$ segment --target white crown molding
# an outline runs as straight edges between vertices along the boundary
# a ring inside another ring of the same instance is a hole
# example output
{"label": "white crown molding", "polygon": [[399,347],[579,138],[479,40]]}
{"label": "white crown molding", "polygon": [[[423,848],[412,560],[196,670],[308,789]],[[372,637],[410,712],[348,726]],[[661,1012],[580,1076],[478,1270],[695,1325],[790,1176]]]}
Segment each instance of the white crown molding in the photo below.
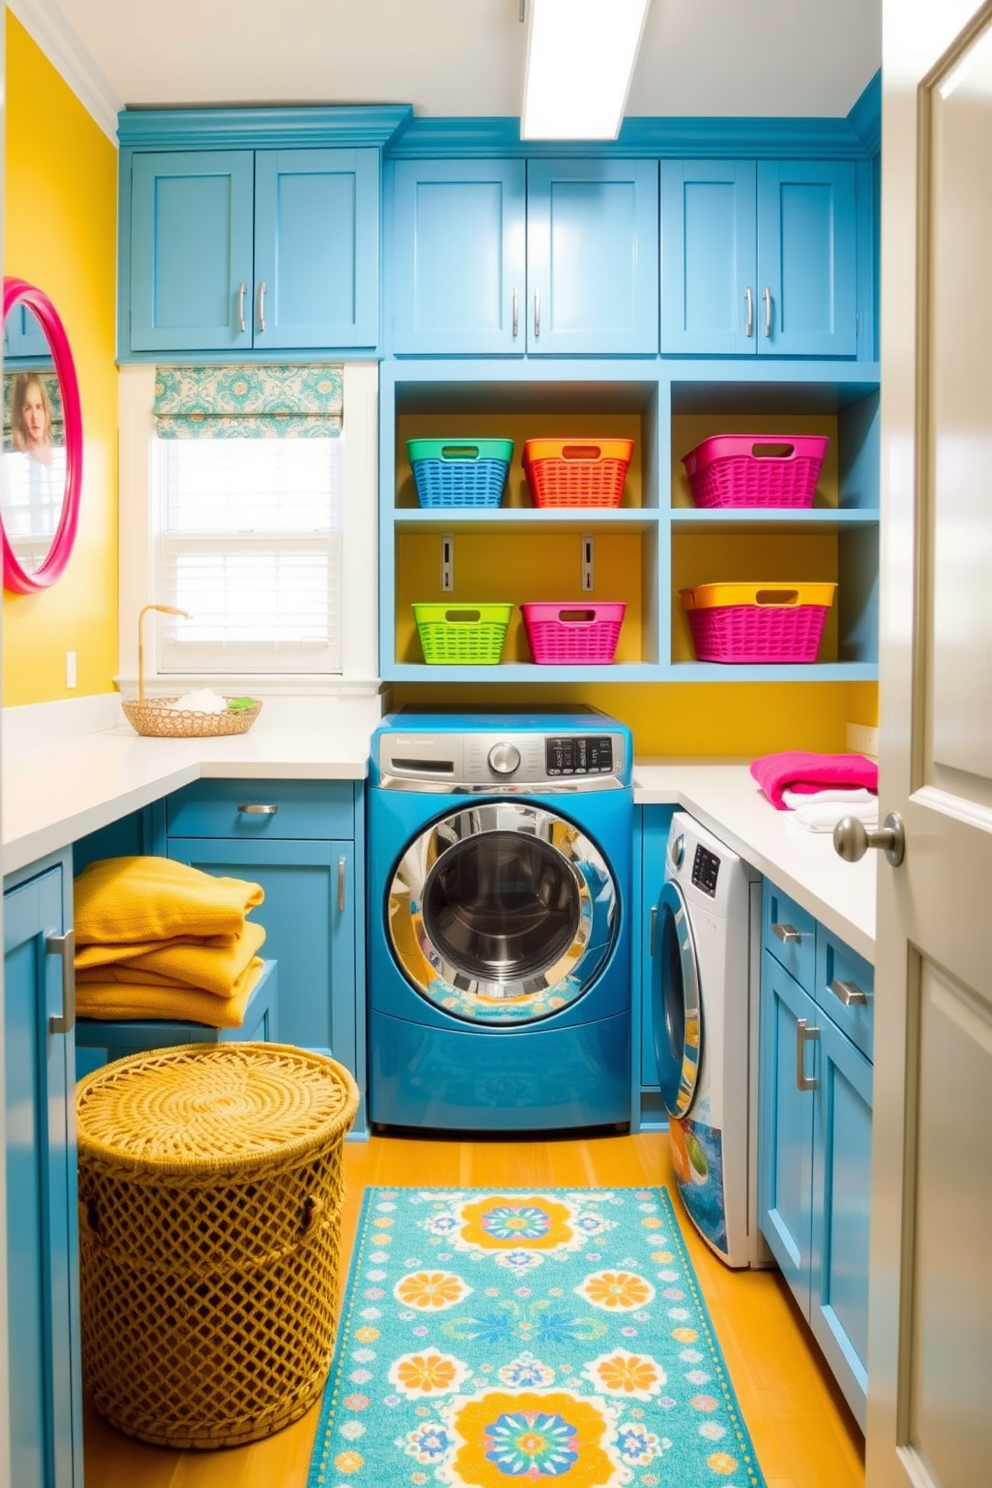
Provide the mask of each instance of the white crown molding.
{"label": "white crown molding", "polygon": [[25,28],[98,125],[117,147],[117,116],[123,104],[53,0],[7,0],[8,7]]}

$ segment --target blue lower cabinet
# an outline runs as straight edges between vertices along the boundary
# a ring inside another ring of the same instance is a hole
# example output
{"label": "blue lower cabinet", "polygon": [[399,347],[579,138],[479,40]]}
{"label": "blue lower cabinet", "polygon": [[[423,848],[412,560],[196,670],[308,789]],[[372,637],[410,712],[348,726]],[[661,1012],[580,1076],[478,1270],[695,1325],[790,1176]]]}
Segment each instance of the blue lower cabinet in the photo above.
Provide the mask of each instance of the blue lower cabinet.
{"label": "blue lower cabinet", "polygon": [[69,925],[71,878],[68,855],[58,855],[6,879],[4,898],[4,1033],[7,1289],[11,1482],[19,1488],[81,1488],[83,1472],[79,1323],[71,941],[64,938]]}
{"label": "blue lower cabinet", "polygon": [[766,948],[762,960],[758,1120],[758,1203],[760,1228],[860,1426],[865,1427],[867,1380],[868,1249],[872,1120],[872,1067],[866,1057]]}

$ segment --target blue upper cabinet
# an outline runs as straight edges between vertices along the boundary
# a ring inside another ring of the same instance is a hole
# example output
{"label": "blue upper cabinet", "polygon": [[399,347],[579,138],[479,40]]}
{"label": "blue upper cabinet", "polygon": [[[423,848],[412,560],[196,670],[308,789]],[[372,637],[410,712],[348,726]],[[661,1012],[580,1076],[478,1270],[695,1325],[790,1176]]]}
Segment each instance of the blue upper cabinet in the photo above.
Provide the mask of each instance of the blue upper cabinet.
{"label": "blue upper cabinet", "polygon": [[671,161],[661,163],[662,273],[661,344],[662,353],[712,355],[773,355],[795,357],[855,357],[858,352],[858,273],[859,238],[857,168],[855,161]]}
{"label": "blue upper cabinet", "polygon": [[251,302],[253,283],[253,152],[218,151],[136,155],[132,163],[130,347],[134,350],[227,350],[252,347]]}
{"label": "blue upper cabinet", "polygon": [[525,201],[525,162],[517,160],[399,161],[395,168],[394,340],[396,352],[428,355],[449,353],[504,354],[524,351],[525,331],[522,316],[526,288]]}
{"label": "blue upper cabinet", "polygon": [[375,148],[358,149],[177,151],[134,154],[132,161],[129,248],[130,305],[125,351],[140,352],[273,350],[375,346],[378,333],[379,257],[379,155]]}
{"label": "blue upper cabinet", "polygon": [[16,303],[10,310],[3,327],[3,361],[26,360],[36,361],[51,360],[51,351],[42,327],[32,311],[22,303]]}
{"label": "blue upper cabinet", "polygon": [[603,159],[582,160],[404,160],[396,163],[394,182],[394,350],[399,354],[654,355],[657,351],[657,162]]}
{"label": "blue upper cabinet", "polygon": [[378,335],[379,261],[379,173],[377,152],[372,149],[257,151],[255,161],[254,347],[259,348],[374,346]]}

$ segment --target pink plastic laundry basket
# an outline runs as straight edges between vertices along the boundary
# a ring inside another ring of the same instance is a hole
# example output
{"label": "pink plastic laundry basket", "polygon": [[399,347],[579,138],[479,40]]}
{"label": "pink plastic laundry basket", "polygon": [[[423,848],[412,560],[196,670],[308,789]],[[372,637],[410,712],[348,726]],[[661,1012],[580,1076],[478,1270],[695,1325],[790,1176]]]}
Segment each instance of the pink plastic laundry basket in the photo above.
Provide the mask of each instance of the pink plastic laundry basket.
{"label": "pink plastic laundry basket", "polygon": [[699,507],[808,507],[812,505],[828,442],[828,436],[745,435],[719,435],[706,439],[683,458],[694,502]]}
{"label": "pink plastic laundry basket", "polygon": [[613,660],[626,607],[625,603],[570,603],[549,602],[523,603],[521,607],[526,633],[534,661],[539,664],[559,665],[580,664],[611,664]]}
{"label": "pink plastic laundry basket", "polygon": [[835,583],[763,584],[725,583],[705,585],[679,591],[689,619],[697,660],[728,663],[754,663],[815,662],[825,620],[836,590]]}

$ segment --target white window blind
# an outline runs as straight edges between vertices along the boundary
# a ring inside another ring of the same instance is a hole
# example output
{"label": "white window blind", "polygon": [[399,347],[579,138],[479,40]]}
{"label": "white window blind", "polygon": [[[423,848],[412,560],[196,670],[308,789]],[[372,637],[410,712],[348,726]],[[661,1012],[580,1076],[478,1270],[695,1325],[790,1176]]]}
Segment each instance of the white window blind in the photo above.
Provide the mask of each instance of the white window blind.
{"label": "white window blind", "polygon": [[158,471],[157,587],[159,600],[188,612],[190,619],[161,616],[159,670],[165,672],[340,673],[342,603],[343,437],[180,439],[157,439]]}

